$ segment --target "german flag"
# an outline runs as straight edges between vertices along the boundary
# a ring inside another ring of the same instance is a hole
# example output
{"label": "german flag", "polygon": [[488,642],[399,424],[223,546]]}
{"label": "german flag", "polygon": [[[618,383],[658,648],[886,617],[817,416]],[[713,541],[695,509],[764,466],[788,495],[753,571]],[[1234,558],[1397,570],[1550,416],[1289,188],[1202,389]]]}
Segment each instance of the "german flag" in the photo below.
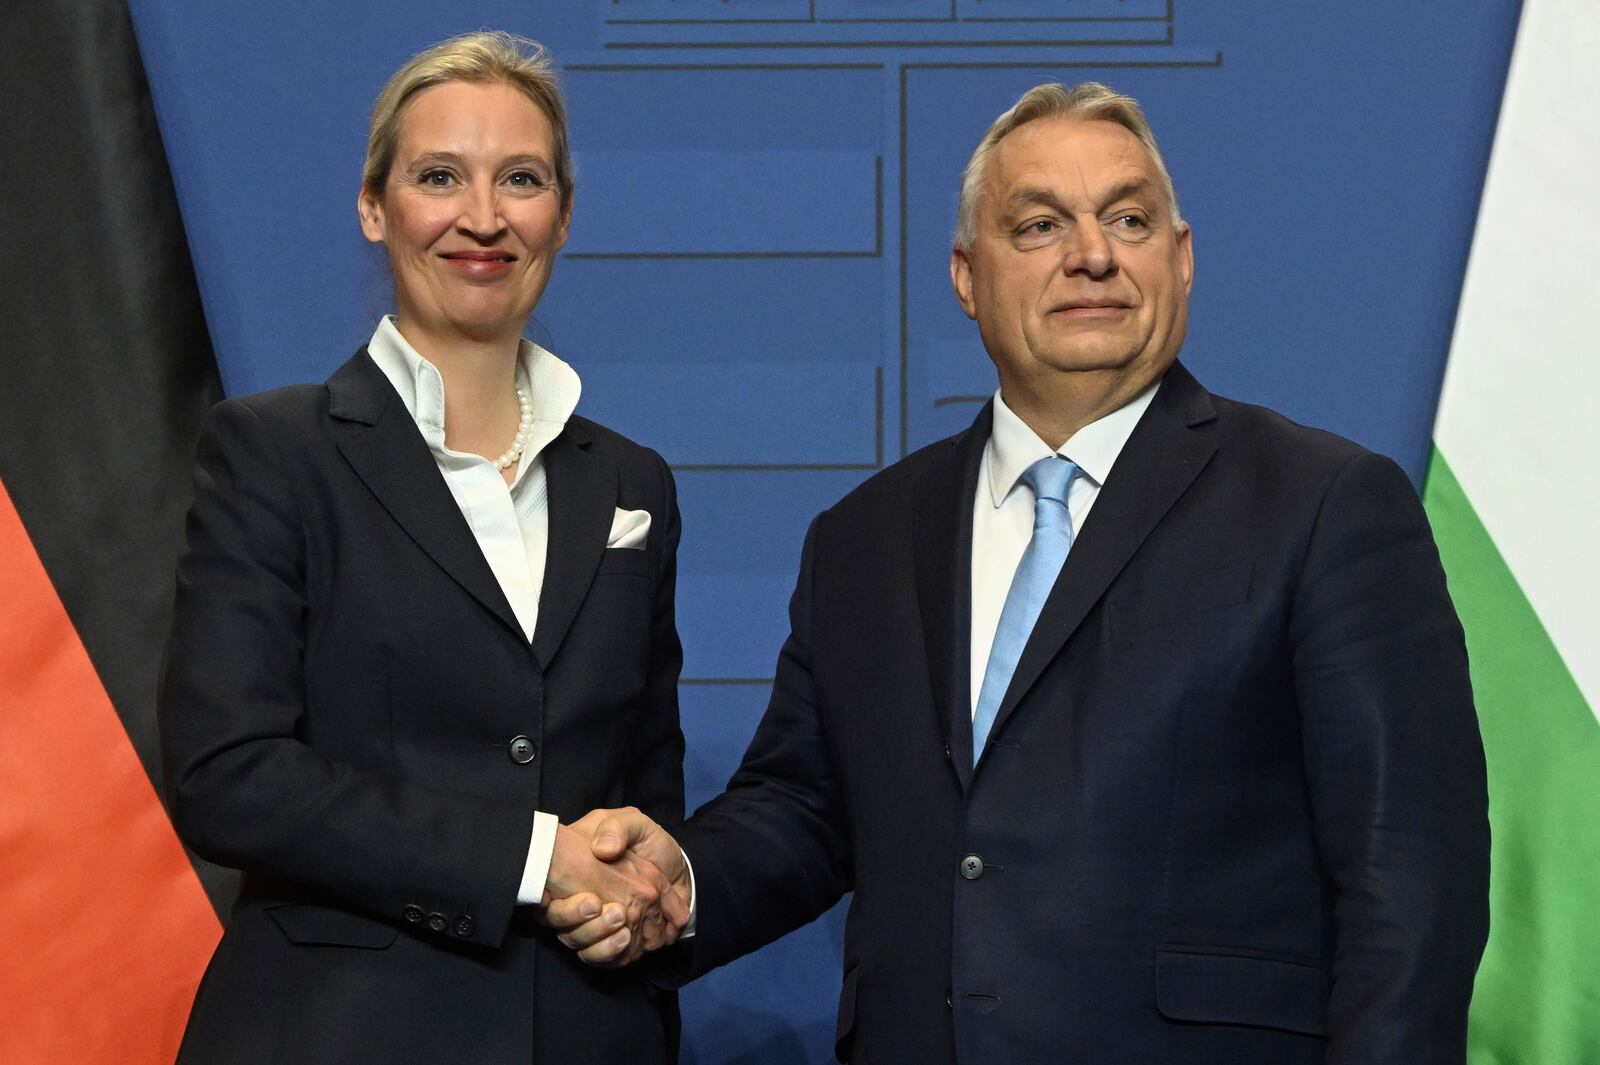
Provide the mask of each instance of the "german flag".
{"label": "german flag", "polygon": [[[221,393],[170,176],[124,0],[32,0],[0,9],[0,132],[6,184],[0,203],[0,980],[0,1061],[9,1065],[165,1065],[173,1059],[197,982],[222,927],[198,870],[183,850],[159,800],[154,695],[188,497],[190,457],[202,414]],[[227,888],[209,869],[204,875],[219,895]]]}

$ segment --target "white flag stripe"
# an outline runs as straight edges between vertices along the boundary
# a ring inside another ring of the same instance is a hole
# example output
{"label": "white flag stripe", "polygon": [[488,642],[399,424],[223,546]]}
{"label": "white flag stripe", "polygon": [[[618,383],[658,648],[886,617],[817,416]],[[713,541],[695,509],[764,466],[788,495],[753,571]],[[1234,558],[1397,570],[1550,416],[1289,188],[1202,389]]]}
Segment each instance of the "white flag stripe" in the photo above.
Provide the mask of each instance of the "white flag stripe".
{"label": "white flag stripe", "polygon": [[1562,656],[1591,709],[1600,713],[1600,465],[1600,54],[1600,0],[1526,0],[1523,12],[1458,314],[1435,434],[1436,443]]}

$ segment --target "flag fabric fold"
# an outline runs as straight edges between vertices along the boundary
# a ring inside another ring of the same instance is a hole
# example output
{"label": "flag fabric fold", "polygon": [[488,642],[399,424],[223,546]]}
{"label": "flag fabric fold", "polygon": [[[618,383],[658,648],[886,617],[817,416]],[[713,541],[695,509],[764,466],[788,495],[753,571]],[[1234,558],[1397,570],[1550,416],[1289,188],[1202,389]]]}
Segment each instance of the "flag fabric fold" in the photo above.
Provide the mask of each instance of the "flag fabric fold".
{"label": "flag fabric fold", "polygon": [[1600,284],[1596,283],[1595,248],[1600,242],[1600,139],[1600,6],[1589,0],[1528,0],[1523,8],[1442,391],[1424,497],[1465,630],[1488,765],[1492,832],[1491,935],[1477,981],[1470,1023],[1472,1065],[1575,1065],[1600,1061],[1600,712],[1600,573],[1592,544],[1600,526],[1600,421],[1593,410],[1600,397]]}
{"label": "flag fabric fold", "polygon": [[[167,1065],[175,1053],[196,983],[221,931],[217,913],[159,802],[154,693],[189,488],[189,464],[200,418],[221,392],[173,188],[124,0],[43,0],[0,8],[0,81],[9,194],[0,206],[0,801],[0,910],[7,918],[0,953],[0,1061],[12,1065]],[[228,886],[207,870],[219,898]]]}

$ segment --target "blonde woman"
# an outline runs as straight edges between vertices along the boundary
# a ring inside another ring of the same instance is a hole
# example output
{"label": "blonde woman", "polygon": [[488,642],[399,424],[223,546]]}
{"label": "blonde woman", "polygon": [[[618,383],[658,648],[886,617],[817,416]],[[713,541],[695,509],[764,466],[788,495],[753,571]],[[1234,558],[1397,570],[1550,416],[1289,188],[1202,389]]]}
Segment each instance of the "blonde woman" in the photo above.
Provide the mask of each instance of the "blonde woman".
{"label": "blonde woman", "polygon": [[397,310],[324,386],[299,386],[219,404],[205,425],[160,704],[168,799],[181,835],[200,854],[244,872],[232,917],[195,1002],[180,1061],[308,1065],[664,1061],[675,1058],[676,1004],[632,973],[589,970],[539,926],[541,900],[585,891],[621,917],[615,941],[639,950],[672,941],[688,913],[648,863],[601,865],[573,820],[593,808],[633,804],[661,821],[682,817],[682,744],[675,693],[681,659],[673,603],[679,523],[671,474],[658,455],[576,414],[581,384],[572,366],[521,336],[569,231],[574,181],[562,100],[539,47],[501,33],[453,38],[419,55],[391,78],[375,105],[358,209],[362,233],[387,247]]}

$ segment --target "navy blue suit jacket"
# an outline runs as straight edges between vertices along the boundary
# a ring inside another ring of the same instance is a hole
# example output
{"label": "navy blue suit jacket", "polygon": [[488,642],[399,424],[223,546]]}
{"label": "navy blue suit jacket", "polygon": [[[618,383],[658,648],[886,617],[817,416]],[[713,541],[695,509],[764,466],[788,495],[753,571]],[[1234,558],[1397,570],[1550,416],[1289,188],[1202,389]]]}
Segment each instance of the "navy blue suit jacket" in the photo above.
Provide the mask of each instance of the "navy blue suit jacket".
{"label": "navy blue suit jacket", "polygon": [[926,1065],[1078,1061],[1106,1065],[1462,1065],[1472,977],[1486,938],[1488,837],[1484,768],[1462,637],[1425,518],[1413,489],[1395,463],[1261,409],[1212,396],[1175,364],[1111,471],[1025,649],[980,761],[972,768],[968,663],[971,513],[989,411],[962,435],[927,447],[871,479],[817,519],[808,536],[770,706],[729,788],[678,831],[698,877],[698,930],[688,957],[694,974],[723,963],[815,917],[852,888],[837,1034],[842,1061]]}
{"label": "navy blue suit jacket", "polygon": [[[393,1065],[660,1062],[675,1059],[676,1002],[634,974],[588,970],[514,906],[536,808],[573,820],[595,807],[634,804],[666,820],[682,816],[682,743],[675,692],[681,659],[673,608],[679,523],[672,477],[659,456],[577,416],[543,454],[549,489],[548,559],[534,639],[527,640],[413,421],[380,369],[361,351],[323,386],[295,387],[217,405],[205,426],[159,706],[168,800],[180,836],[204,857],[245,871],[234,913],[197,996],[180,1060],[186,1063]],[[616,507],[649,510],[653,524],[644,550],[605,548]]]}

